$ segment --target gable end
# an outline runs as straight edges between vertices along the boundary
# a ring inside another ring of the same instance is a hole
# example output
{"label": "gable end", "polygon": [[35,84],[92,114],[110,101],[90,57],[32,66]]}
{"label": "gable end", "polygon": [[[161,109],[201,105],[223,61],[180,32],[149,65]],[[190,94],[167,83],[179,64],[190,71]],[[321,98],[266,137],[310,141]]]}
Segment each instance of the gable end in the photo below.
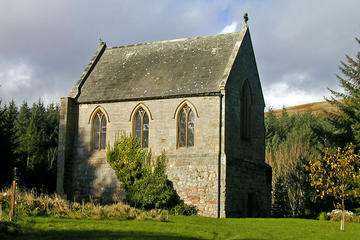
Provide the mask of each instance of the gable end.
{"label": "gable end", "polygon": [[85,69],[81,75],[79,79],[73,88],[69,95],[69,97],[77,99],[80,95],[81,93],[81,89],[83,85],[96,65],[104,52],[106,48],[106,44],[105,42],[101,42],[99,46],[94,55]]}

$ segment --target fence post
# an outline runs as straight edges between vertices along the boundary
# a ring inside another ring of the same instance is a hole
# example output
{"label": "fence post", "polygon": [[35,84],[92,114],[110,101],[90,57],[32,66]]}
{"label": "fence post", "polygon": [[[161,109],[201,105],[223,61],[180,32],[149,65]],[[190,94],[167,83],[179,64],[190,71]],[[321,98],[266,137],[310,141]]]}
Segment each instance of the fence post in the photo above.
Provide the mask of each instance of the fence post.
{"label": "fence post", "polygon": [[14,210],[15,206],[15,194],[16,182],[17,181],[13,180],[12,191],[11,207],[10,217],[10,221],[12,221],[13,216],[14,218],[15,208]]}
{"label": "fence post", "polygon": [[15,213],[15,198],[16,182],[16,168],[14,168],[14,178],[12,186],[12,192],[11,207],[10,216],[10,220],[11,222],[13,218]]}

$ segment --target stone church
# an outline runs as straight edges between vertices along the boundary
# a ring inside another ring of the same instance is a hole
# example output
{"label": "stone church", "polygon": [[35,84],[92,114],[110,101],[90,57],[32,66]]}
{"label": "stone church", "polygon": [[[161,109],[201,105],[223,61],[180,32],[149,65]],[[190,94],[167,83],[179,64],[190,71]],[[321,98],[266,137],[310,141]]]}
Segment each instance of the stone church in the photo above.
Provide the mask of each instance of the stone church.
{"label": "stone church", "polygon": [[212,217],[265,217],[270,215],[271,195],[271,168],[264,162],[264,101],[248,26],[246,22],[240,32],[115,47],[108,47],[102,41],[93,57],[68,96],[61,99],[57,180],[57,192],[71,200],[79,201],[93,199],[103,202],[121,201],[125,196],[113,171],[106,160],[106,144],[112,145],[121,131],[138,138],[144,148],[149,148],[155,156],[160,154],[164,149],[168,158],[167,175],[181,199],[186,203],[196,207],[200,215]]}

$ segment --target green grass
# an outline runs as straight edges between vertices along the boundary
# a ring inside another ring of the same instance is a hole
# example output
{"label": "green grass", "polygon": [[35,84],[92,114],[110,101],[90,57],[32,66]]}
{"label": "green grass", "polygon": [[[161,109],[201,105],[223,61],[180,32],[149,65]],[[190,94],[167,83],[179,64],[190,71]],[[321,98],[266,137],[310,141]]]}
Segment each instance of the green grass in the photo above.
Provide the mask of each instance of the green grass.
{"label": "green grass", "polygon": [[148,220],[106,220],[72,219],[41,217],[27,217],[17,222],[21,228],[21,233],[4,236],[0,234],[0,239],[15,239],[38,240],[48,239],[54,240],[59,239],[64,240],[77,239],[81,240],[100,239],[182,239],[253,239],[309,239],[313,240],[322,239],[360,239],[360,223],[345,223],[345,232],[339,232],[340,223],[338,222],[298,219],[216,219],[192,216],[188,217],[182,216],[170,216],[168,222],[163,222]]}

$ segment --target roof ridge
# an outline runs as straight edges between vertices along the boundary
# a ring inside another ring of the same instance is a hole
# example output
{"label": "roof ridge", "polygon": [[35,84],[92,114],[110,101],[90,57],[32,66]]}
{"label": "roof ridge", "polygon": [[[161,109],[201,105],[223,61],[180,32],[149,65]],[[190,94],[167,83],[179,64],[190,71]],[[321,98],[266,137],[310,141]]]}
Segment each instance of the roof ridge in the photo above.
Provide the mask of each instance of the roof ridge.
{"label": "roof ridge", "polygon": [[173,39],[167,40],[157,41],[141,43],[127,45],[119,46],[106,47],[106,49],[114,49],[130,47],[141,46],[156,44],[163,43],[174,42],[178,42],[188,40],[195,40],[205,38],[214,37],[222,35],[240,34],[242,31],[241,29],[240,31],[228,33],[215,34],[211,35],[200,36],[196,37],[184,38]]}

